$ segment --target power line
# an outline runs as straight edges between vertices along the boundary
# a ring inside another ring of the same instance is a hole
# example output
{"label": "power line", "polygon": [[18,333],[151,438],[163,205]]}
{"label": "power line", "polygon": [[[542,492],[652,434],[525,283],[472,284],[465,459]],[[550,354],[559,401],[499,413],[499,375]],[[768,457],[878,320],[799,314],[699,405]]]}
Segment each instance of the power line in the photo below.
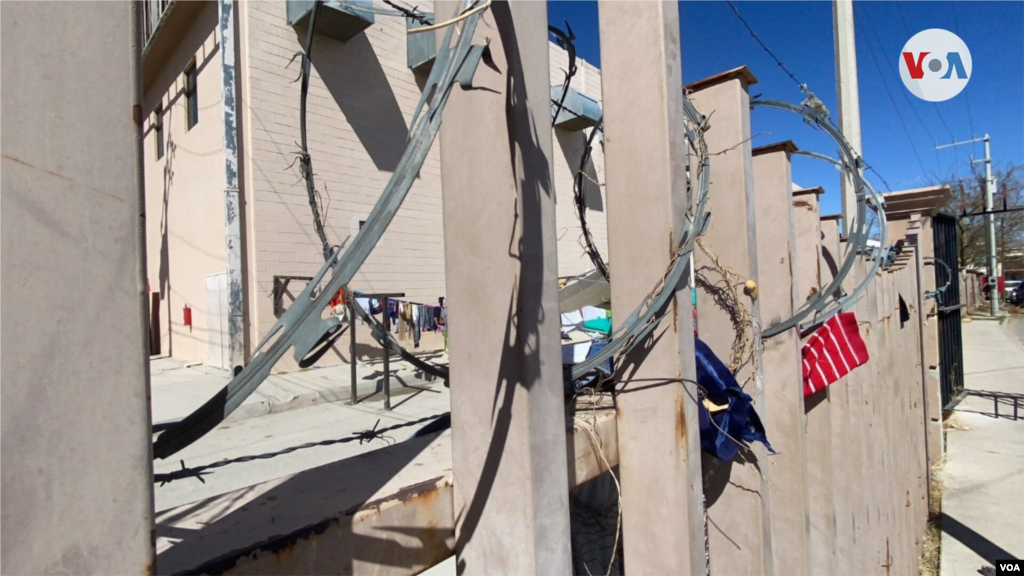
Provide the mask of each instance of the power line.
{"label": "power line", "polygon": [[[968,115],[971,137],[974,138],[976,133],[975,132],[973,122],[973,115],[969,97],[969,93],[965,88],[964,93]],[[954,21],[954,28],[958,36],[960,34],[957,13],[955,7],[955,2],[950,2]],[[977,145],[975,144],[973,148],[976,152]]]}
{"label": "power line", "polygon": [[[826,115],[824,119],[831,124],[831,120],[827,118],[827,111],[824,106],[816,96],[808,88],[806,84],[799,81],[796,77],[759,37],[749,24],[742,16],[731,0],[726,0],[733,13],[740,21],[748,32],[769,56],[775,61],[777,65],[800,89],[809,98],[805,101],[805,105],[811,105],[815,104],[819,105]],[[881,174],[869,164],[861,156],[861,160],[865,169],[875,174],[889,192],[893,190]],[[860,156],[860,151],[855,152]]]}
{"label": "power line", "polygon": [[[920,166],[923,174],[927,171],[924,166],[911,136],[902,115],[897,106],[894,98],[882,72],[873,43],[868,43],[869,51],[885,91],[888,96],[896,114],[900,124],[911,146],[912,151]],[[874,28],[866,14],[863,14],[865,22],[867,22],[868,26],[873,32]]]}
{"label": "power line", "polygon": [[[910,28],[906,23],[906,17],[903,13],[903,6],[899,0],[896,0],[896,10],[899,14],[900,23],[903,23],[903,31],[906,32],[906,37],[908,41],[913,34],[910,33]],[[935,112],[939,114],[939,119],[951,137],[953,134],[946,123],[946,119],[942,117],[942,113],[939,110],[939,106],[934,104],[931,106],[935,106]],[[912,111],[914,116],[918,117],[918,121],[924,126],[925,122],[921,120],[921,116],[915,108],[911,104],[909,109]],[[935,164],[936,168],[941,167],[941,163],[939,160],[939,152],[935,150]],[[936,145],[937,141],[930,131],[927,136],[932,139],[932,145]],[[907,99],[907,104],[910,104],[910,98],[907,96],[905,91],[902,91],[903,97]],[[886,49],[882,46],[882,42],[879,40],[879,47],[884,53]],[[956,156],[953,152],[953,161],[956,161]],[[929,128],[924,128],[927,133]],[[953,164],[953,170],[957,169]],[[897,71],[896,75],[899,76],[899,72]]]}
{"label": "power line", "polygon": [[732,10],[734,14],[744,26],[749,33],[757,42],[762,48],[776,63],[791,80],[803,91],[807,90],[806,84],[799,81],[794,75],[760,38],[739,12],[731,0],[727,0],[727,3]]}
{"label": "power line", "polygon": [[908,41],[911,36],[910,29],[908,25],[904,15],[898,3],[896,3],[896,7],[898,12],[905,31],[907,35]]}
{"label": "power line", "polygon": [[[938,143],[921,117],[907,94],[907,90],[899,90],[908,106],[933,144]],[[868,14],[862,10],[862,14],[873,39],[879,50],[884,54],[885,50],[875,27]],[[883,59],[888,63],[888,67],[895,77],[899,77],[899,72],[896,66],[888,59]],[[936,150],[936,167],[939,168],[939,158]],[[874,50],[869,43],[869,48],[872,52],[872,58],[875,59]],[[883,84],[887,85],[886,78],[883,77]],[[875,63],[877,68],[878,64],[876,59]],[[900,115],[898,109],[896,114]],[[879,75],[882,75],[880,68]],[[888,85],[886,89],[888,92]]]}

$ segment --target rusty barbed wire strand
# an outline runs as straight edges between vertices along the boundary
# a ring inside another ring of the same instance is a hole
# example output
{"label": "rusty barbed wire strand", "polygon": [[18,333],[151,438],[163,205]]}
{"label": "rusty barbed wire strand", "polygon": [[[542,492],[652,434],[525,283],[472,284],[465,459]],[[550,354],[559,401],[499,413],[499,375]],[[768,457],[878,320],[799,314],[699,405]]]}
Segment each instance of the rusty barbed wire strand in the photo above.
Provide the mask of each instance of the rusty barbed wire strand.
{"label": "rusty barbed wire strand", "polygon": [[450,411],[440,414],[434,415],[378,429],[379,418],[372,429],[354,432],[348,436],[332,439],[305,443],[272,452],[254,455],[250,455],[217,461],[210,464],[193,467],[187,467],[181,459],[181,469],[166,473],[154,473],[153,481],[161,486],[173,481],[185,478],[196,478],[205,484],[202,475],[209,475],[211,470],[235,464],[269,459],[310,448],[348,443],[357,441],[361,444],[368,443],[378,439],[389,440],[385,433],[429,422],[450,415]]}
{"label": "rusty barbed wire strand", "polygon": [[720,275],[724,284],[724,290],[711,283],[704,277],[705,291],[712,296],[713,300],[729,313],[735,332],[728,368],[734,376],[747,361],[749,356],[753,354],[752,339],[750,333],[754,327],[753,315],[740,298],[737,287],[743,285],[746,280],[730,268],[721,264],[719,257],[707,248],[702,238],[697,238],[696,244],[709,260],[713,269]]}
{"label": "rusty barbed wire strand", "polygon": [[[581,232],[580,242],[582,247],[594,266],[606,280],[610,280],[610,274],[608,266],[597,247],[587,221],[587,205],[585,195],[586,184],[588,180],[594,181],[586,174],[586,168],[591,159],[593,147],[593,142],[597,134],[603,129],[603,118],[598,120],[587,139],[582,153],[579,167],[574,176],[573,188],[574,202],[577,218],[580,224]],[[598,194],[600,194],[600,183],[594,182],[598,187]]]}
{"label": "rusty barbed wire strand", "polygon": [[565,21],[566,31],[563,31],[555,26],[549,25],[548,27],[549,33],[554,35],[559,46],[566,50],[568,57],[568,68],[565,73],[562,89],[559,100],[557,102],[556,109],[552,116],[552,126],[553,128],[560,113],[569,90],[571,80],[575,75],[577,71],[576,56],[576,50],[573,42],[576,38],[567,20]]}

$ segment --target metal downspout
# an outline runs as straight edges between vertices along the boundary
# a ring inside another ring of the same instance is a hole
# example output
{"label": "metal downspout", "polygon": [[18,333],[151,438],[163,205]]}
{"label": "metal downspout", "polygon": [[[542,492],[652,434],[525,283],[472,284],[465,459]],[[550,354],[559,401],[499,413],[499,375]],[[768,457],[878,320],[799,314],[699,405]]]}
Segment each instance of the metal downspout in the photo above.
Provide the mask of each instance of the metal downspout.
{"label": "metal downspout", "polygon": [[228,311],[229,357],[232,374],[237,374],[245,364],[244,331],[244,283],[242,271],[242,246],[241,213],[238,168],[237,108],[236,101],[234,0],[219,0],[219,22],[221,47],[223,122],[224,126],[225,188],[226,257],[228,280]]}

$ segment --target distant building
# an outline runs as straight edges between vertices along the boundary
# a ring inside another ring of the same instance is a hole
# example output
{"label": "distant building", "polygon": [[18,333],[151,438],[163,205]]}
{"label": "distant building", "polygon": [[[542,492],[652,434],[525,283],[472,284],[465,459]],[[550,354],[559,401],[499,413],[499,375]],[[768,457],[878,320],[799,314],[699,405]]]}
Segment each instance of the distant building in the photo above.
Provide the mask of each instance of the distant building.
{"label": "distant building", "polygon": [[[295,155],[299,148],[300,57],[307,35],[303,13],[313,2],[234,2],[234,18],[237,121],[242,229],[243,291],[232,296],[226,288],[225,129],[222,90],[224,83],[217,1],[148,0],[146,5],[143,80],[148,277],[152,298],[152,351],[217,367],[229,368],[228,297],[243,299],[245,358],[275,322],[275,279],[311,277],[324,262]],[[334,1],[323,6],[317,26],[308,101],[308,138],[329,241],[344,247],[350,243],[392,174],[405,147],[408,126],[429,70],[429,35],[416,35],[411,54],[405,18],[340,10]],[[404,205],[352,284],[365,292],[403,292],[408,301],[429,304],[445,294],[445,281],[439,145],[436,141]],[[586,137],[585,122],[566,122],[554,132],[554,164],[560,274],[569,277],[592,268],[581,247],[571,187]],[[590,99],[571,96],[599,113],[600,71],[580,60],[572,88]],[[600,250],[606,250],[604,189],[588,180],[589,222]],[[560,90],[568,60],[565,51],[551,43],[551,84]],[[603,152],[597,144],[588,176],[603,182]],[[306,282],[292,279],[279,299],[285,307]],[[322,363],[340,362],[341,353],[324,357]],[[290,360],[279,364],[278,369],[294,368]],[[422,11],[431,12],[431,4],[418,3]],[[192,323],[186,326],[186,306]]]}

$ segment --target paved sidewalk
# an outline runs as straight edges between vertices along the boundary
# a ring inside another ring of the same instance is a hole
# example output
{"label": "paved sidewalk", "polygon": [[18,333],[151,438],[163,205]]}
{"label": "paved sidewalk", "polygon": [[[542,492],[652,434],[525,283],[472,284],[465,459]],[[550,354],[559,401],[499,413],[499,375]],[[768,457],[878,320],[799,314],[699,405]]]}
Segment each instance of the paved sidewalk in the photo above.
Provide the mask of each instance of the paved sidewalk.
{"label": "paved sidewalk", "polygon": [[[350,365],[341,365],[322,368],[314,367],[306,370],[272,375],[228,418],[232,421],[333,402],[350,404],[351,390]],[[186,367],[185,363],[171,358],[151,359],[151,379],[153,422],[157,424],[179,420],[200,406],[230,381],[228,371],[202,366]],[[409,395],[418,392],[419,388],[440,385],[441,381],[421,372],[405,362],[392,357],[389,368],[392,405],[396,405]],[[357,396],[361,399],[383,400],[383,363],[381,359],[357,362]],[[447,359],[442,352],[424,353],[420,358],[447,364]]]}
{"label": "paved sidewalk", "polygon": [[[968,396],[958,406],[947,427],[946,462],[941,476],[944,484],[942,512],[941,572],[943,576],[975,575],[984,566],[992,566],[996,559],[1024,558],[1024,468],[1024,409],[1018,422],[1012,419],[1012,405],[1001,404],[999,419],[995,417],[992,399]],[[994,321],[975,320],[963,324],[965,389],[1024,393],[1024,345],[1010,334],[1011,327]]]}
{"label": "paved sidewalk", "polygon": [[[446,412],[450,407],[448,390],[440,379],[430,379],[404,362],[392,359],[389,368],[391,375],[392,410],[384,410],[382,359],[357,363],[357,388],[359,403],[353,407],[350,402],[350,368],[347,364],[272,375],[217,429],[172,457],[154,462],[154,473],[166,473],[178,469],[182,460],[189,466],[206,465],[226,459],[258,455],[256,460],[215,469],[204,483],[189,478],[156,487],[155,502],[157,511],[214,497],[220,494],[355,456],[407,438],[421,426],[405,428],[369,442],[354,442],[302,449],[307,443],[347,437],[356,432],[406,423]],[[186,367],[182,362],[167,358],[151,360],[153,415],[156,423],[178,420],[185,416],[222,388],[230,380],[226,371],[200,366]],[[440,352],[422,354],[421,358],[448,363]],[[272,453],[295,448],[299,450],[266,459]]]}

